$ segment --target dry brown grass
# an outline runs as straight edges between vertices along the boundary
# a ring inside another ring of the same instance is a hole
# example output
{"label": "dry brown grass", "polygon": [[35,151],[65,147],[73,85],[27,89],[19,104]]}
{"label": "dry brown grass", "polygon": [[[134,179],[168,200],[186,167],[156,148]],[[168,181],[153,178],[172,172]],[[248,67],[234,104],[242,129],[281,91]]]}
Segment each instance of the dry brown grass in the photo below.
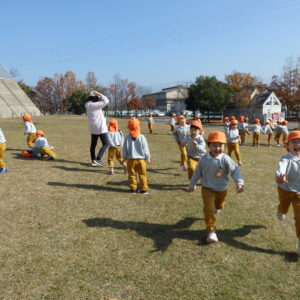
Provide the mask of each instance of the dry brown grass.
{"label": "dry brown grass", "polygon": [[[133,299],[299,299],[299,263],[296,253],[296,237],[291,213],[285,223],[280,223],[275,217],[277,198],[274,173],[279,157],[285,153],[284,148],[268,148],[263,146],[258,149],[246,146],[241,149],[244,164],[242,170],[246,183],[246,191],[238,196],[234,191],[234,184],[230,185],[229,196],[226,206],[217,219],[220,242],[213,245],[206,245],[201,198],[198,190],[191,194],[183,191],[188,182],[187,175],[180,170],[178,149],[171,136],[167,135],[168,126],[164,124],[155,124],[156,134],[149,135],[143,122],[143,130],[148,140],[152,156],[152,163],[147,171],[151,192],[146,196],[128,194],[127,178],[119,167],[115,176],[106,175],[107,169],[89,167],[89,136],[85,117],[43,117],[34,119],[38,128],[44,130],[50,144],[54,145],[60,159],[54,161],[20,158],[20,151],[26,147],[22,122],[16,119],[0,120],[0,125],[7,138],[6,162],[10,172],[0,176],[0,217],[1,221],[0,276],[0,299],[102,299],[106,298]],[[125,133],[125,122],[121,120],[121,127]]]}

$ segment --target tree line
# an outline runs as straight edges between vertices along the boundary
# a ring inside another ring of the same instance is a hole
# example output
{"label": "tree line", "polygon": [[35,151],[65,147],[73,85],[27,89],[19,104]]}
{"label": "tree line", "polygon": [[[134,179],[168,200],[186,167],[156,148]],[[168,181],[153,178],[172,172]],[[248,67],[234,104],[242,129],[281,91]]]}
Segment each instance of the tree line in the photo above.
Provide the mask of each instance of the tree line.
{"label": "tree line", "polygon": [[115,112],[115,115],[122,115],[126,111],[149,111],[156,103],[154,97],[142,97],[142,95],[149,93],[149,89],[143,86],[122,78],[119,74],[114,75],[113,81],[108,87],[104,87],[99,84],[94,72],[88,72],[84,81],[78,80],[74,72],[68,71],[64,74],[55,73],[53,77],[45,77],[39,80],[34,88],[27,85],[22,81],[17,82],[19,85],[39,109],[44,114],[63,114],[68,113],[77,114],[81,114],[85,113],[85,103],[90,91],[95,90],[107,95],[111,101],[107,109]]}
{"label": "tree line", "polygon": [[[88,72],[84,81],[78,80],[73,71],[69,71],[64,74],[55,73],[53,77],[45,77],[39,80],[36,86],[32,88],[21,81],[18,82],[21,87],[36,105],[43,114],[62,114],[68,112],[75,114],[81,114],[85,112],[84,104],[88,94],[92,90],[97,90],[107,95],[111,99],[108,109],[115,112],[116,115],[122,115],[124,111],[148,111],[157,104],[154,98],[146,95],[152,93],[149,88],[123,78],[118,74],[114,75],[112,82],[106,87],[100,86],[94,72]],[[255,103],[252,103],[251,92],[255,88],[261,92],[273,91],[286,109],[287,117],[292,113],[300,114],[300,57],[298,57],[295,62],[292,58],[288,58],[282,69],[281,75],[274,75],[269,84],[265,84],[257,76],[253,76],[249,73],[234,71],[230,74],[225,75],[224,81],[220,81],[214,76],[208,76],[202,75],[196,78],[194,83],[188,88],[188,97],[185,102],[188,110],[206,112],[222,112],[231,101],[239,108],[243,108],[246,115]]]}

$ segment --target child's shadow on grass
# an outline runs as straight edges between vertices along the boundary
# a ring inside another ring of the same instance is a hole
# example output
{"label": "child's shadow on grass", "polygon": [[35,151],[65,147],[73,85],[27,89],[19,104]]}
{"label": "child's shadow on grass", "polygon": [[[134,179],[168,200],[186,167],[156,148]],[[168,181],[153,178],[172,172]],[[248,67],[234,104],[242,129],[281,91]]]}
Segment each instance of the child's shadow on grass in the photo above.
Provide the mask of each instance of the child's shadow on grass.
{"label": "child's shadow on grass", "polygon": [[106,173],[108,172],[100,168],[96,168],[84,169],[71,167],[59,166],[53,166],[53,168],[61,169],[62,170],[71,172],[80,171],[78,172],[83,172],[100,173]]}
{"label": "child's shadow on grass", "polygon": [[[180,184],[178,185],[160,184],[156,184],[150,183],[149,186],[150,189],[155,190],[180,190],[187,191],[187,185]],[[110,185],[120,186],[121,185],[128,186],[128,181],[126,180],[122,181],[115,182],[111,181],[108,181],[107,184]]]}
{"label": "child's shadow on grass", "polygon": [[128,195],[128,189],[124,190],[126,189],[114,188],[105,186],[98,184],[100,185],[84,184],[71,184],[59,182],[48,182],[48,185],[58,187],[67,187],[72,188],[89,189],[87,190],[93,189],[99,191],[106,191],[122,193],[127,193]]}
{"label": "child's shadow on grass", "polygon": [[[174,239],[180,239],[193,241],[197,241],[199,246],[207,246],[206,239],[206,230],[188,230],[188,228],[192,226],[195,221],[204,219],[186,217],[173,225],[128,221],[120,221],[109,218],[94,218],[83,220],[87,227],[109,227],[122,230],[132,230],[141,236],[152,239],[154,244],[154,249],[150,252],[155,252],[160,251],[165,252],[172,243]],[[276,255],[282,255],[286,261],[293,262],[298,261],[298,257],[296,253],[284,252],[280,252],[270,249],[266,249],[252,246],[236,240],[237,237],[244,237],[252,232],[252,230],[264,228],[264,226],[258,225],[244,225],[243,227],[232,230],[227,229],[223,230],[217,230],[220,235],[220,241],[238,249]]]}

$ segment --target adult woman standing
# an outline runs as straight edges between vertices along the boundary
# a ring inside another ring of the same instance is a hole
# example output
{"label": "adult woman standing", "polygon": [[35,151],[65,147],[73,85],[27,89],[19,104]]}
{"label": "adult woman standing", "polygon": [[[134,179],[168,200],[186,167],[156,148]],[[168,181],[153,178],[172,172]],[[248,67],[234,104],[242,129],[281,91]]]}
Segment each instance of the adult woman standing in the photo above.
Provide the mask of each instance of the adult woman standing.
{"label": "adult woman standing", "polygon": [[[91,155],[92,166],[103,166],[101,159],[103,155],[108,147],[108,138],[107,134],[108,130],[106,122],[106,118],[105,118],[102,110],[109,102],[108,98],[102,94],[96,91],[91,91],[91,92],[85,104],[85,106],[89,122],[89,126],[91,134],[90,157]],[[97,145],[98,138],[101,138],[102,146],[99,151],[96,158],[95,154],[95,150]]]}

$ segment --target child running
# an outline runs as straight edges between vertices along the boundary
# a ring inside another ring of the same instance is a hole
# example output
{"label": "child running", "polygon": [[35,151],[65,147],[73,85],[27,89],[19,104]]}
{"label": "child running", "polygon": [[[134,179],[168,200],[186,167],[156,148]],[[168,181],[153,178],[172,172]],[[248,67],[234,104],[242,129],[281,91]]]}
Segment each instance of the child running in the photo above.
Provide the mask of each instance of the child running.
{"label": "child running", "polygon": [[253,142],[252,146],[255,147],[253,146],[259,147],[260,139],[260,133],[264,133],[264,132],[261,126],[260,121],[259,119],[255,119],[254,122],[255,124],[252,130],[253,134]]}
{"label": "child running", "polygon": [[209,243],[217,242],[218,238],[215,231],[216,229],[216,219],[215,214],[218,214],[224,205],[227,194],[227,190],[229,182],[229,173],[236,183],[236,190],[238,194],[244,191],[244,181],[240,172],[240,170],[236,163],[227,155],[224,152],[226,141],[226,137],[224,133],[219,131],[213,131],[208,136],[208,143],[209,153],[202,156],[200,161],[196,168],[189,185],[189,191],[194,191],[197,182],[200,178],[202,187],[201,190],[204,207],[203,210],[205,218],[206,228],[208,232],[207,241]]}
{"label": "child running", "polygon": [[288,122],[289,121],[283,120],[281,124],[282,124],[280,130],[281,128],[281,132],[283,137],[283,143],[285,147],[287,144],[287,137],[289,132],[288,131],[288,126],[287,128]]}
{"label": "child running", "polygon": [[126,173],[127,169],[126,170],[126,165],[122,156],[122,148],[124,140],[124,138],[123,133],[119,129],[118,122],[116,119],[112,119],[109,123],[108,132],[108,142],[109,144],[108,157],[109,175],[113,175],[114,173],[114,157],[116,156],[117,159],[124,169],[124,173]]}
{"label": "child running", "polygon": [[266,121],[265,123],[264,134],[267,134],[268,136],[268,147],[271,147],[271,140],[273,133],[273,129],[272,125],[270,121]]}
{"label": "child running", "polygon": [[151,113],[149,113],[148,117],[146,119],[146,123],[147,123],[150,134],[154,133],[153,132],[153,128],[154,124],[153,114]]}
{"label": "child running", "polygon": [[[131,118],[128,122],[128,128],[130,132],[124,139],[123,150],[123,157],[127,162],[128,179],[130,187],[130,192],[135,195],[138,191],[142,194],[148,194],[148,187],[146,171],[147,163],[150,163],[150,153],[147,141],[144,135],[141,134],[140,125],[139,120],[135,118]],[[137,189],[137,176],[139,177],[140,183],[140,190]]]}
{"label": "child running", "polygon": [[242,166],[241,156],[239,148],[239,143],[240,139],[238,127],[238,122],[237,120],[233,120],[230,122],[229,129],[226,134],[227,140],[228,154],[230,158],[233,151],[234,151],[239,166]]}
{"label": "child running", "polygon": [[3,160],[5,151],[6,151],[6,140],[3,132],[1,128],[0,129],[0,173],[4,173],[8,172],[8,171],[5,164]]}
{"label": "child running", "polygon": [[223,120],[224,131],[225,133],[226,134],[229,128],[230,123],[229,118],[230,117],[224,117]]}
{"label": "child running", "polygon": [[184,143],[184,141],[190,129],[190,126],[186,124],[186,120],[184,116],[182,115],[180,115],[177,120],[179,125],[173,132],[173,135],[177,143],[180,150],[181,156],[181,167],[183,171],[186,171],[187,169],[187,154],[186,147]]}
{"label": "child running", "polygon": [[27,113],[26,112],[23,116],[23,120],[25,124],[25,128],[24,135],[28,134],[27,135],[27,144],[29,148],[32,148],[33,146],[34,141],[36,137],[36,128],[31,119],[31,116]]}
{"label": "child running", "polygon": [[278,120],[274,130],[275,134],[274,140],[276,141],[276,146],[279,147],[280,147],[280,140],[282,131],[281,128],[281,122],[282,121]]}
{"label": "child running", "polygon": [[[37,152],[38,152],[43,156],[41,157],[46,157],[51,160],[54,160],[57,156],[57,154],[52,150],[53,146],[52,148],[48,143],[47,139],[44,137],[44,133],[42,130],[38,130],[36,133],[35,147],[37,148]],[[31,151],[34,151],[34,149],[31,149]]]}
{"label": "child running", "polygon": [[287,142],[288,142],[287,147],[288,154],[282,156],[279,162],[279,166],[275,173],[276,179],[278,186],[278,192],[279,202],[277,216],[279,220],[284,220],[289,210],[291,203],[294,211],[295,226],[296,230],[296,234],[298,238],[298,253],[300,256],[300,131],[293,131],[288,135]]}
{"label": "child running", "polygon": [[170,134],[172,134],[175,129],[176,121],[176,115],[177,114],[173,113],[171,115],[170,123],[169,121],[170,127],[169,135]]}
{"label": "child running", "polygon": [[200,122],[196,121],[191,122],[190,130],[190,134],[187,135],[184,141],[184,143],[187,147],[187,157],[188,173],[188,177],[190,181],[191,179],[193,174],[198,163],[201,158],[201,155],[206,153],[206,151],[205,146],[206,146],[204,138],[201,135],[202,130],[202,126]]}

